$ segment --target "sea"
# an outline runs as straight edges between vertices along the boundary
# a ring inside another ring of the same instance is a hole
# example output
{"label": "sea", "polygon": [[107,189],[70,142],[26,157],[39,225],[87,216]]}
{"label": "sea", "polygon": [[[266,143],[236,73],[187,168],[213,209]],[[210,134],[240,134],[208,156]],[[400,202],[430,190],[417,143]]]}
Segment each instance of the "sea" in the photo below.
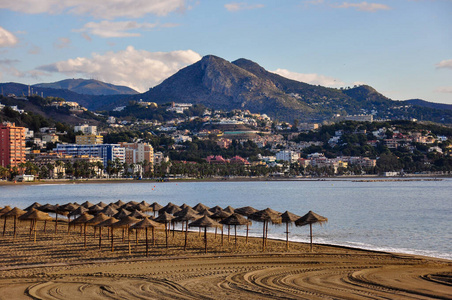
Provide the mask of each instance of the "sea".
{"label": "sea", "polygon": [[[25,208],[34,202],[42,204],[65,204],[71,202],[82,203],[86,201],[97,203],[101,201],[108,203],[119,200],[166,204],[170,202],[180,205],[185,203],[191,206],[202,203],[210,207],[218,205],[224,208],[229,205],[235,208],[250,206],[260,210],[268,207],[280,212],[288,211],[301,216],[311,211],[328,218],[328,222],[322,225],[313,225],[313,243],[338,245],[372,250],[428,256],[452,260],[452,179],[448,178],[434,180],[423,178],[414,180],[391,181],[383,180],[305,180],[283,181],[242,181],[192,182],[162,182],[138,181],[127,183],[57,184],[21,185],[0,185],[0,207],[7,206]],[[309,242],[309,226],[297,227],[293,225],[289,229],[289,239],[293,241]],[[275,226],[269,225],[268,238],[285,239],[285,226]],[[251,236],[261,236],[262,225],[254,221],[249,231]],[[244,229],[238,229],[238,234],[244,234]]]}

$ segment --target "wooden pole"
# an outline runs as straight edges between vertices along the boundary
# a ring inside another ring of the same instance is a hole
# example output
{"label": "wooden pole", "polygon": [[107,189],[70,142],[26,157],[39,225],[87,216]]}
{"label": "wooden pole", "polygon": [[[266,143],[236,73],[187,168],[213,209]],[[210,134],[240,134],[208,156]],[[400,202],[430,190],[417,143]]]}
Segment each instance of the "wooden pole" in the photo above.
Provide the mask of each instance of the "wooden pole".
{"label": "wooden pole", "polygon": [[230,225],[228,225],[228,244],[230,241]]}
{"label": "wooden pole", "polygon": [[56,216],[55,223],[55,235],[57,232],[58,218],[58,214],[59,213],[55,212]]}
{"label": "wooden pole", "polygon": [[185,232],[185,236],[184,247],[184,251],[186,251],[188,238],[188,220],[186,221]]}
{"label": "wooden pole", "polygon": [[86,229],[87,225],[88,224],[84,223],[84,248],[86,248],[87,242]]}
{"label": "wooden pole", "polygon": [[286,251],[289,251],[289,242],[288,240],[289,232],[288,230],[289,224],[290,223],[286,222]]}
{"label": "wooden pole", "polygon": [[34,243],[36,243],[37,228],[37,220],[35,220],[34,229]]}
{"label": "wooden pole", "polygon": [[102,227],[99,227],[99,249],[101,249],[102,235]]}
{"label": "wooden pole", "polygon": [[114,252],[114,233],[113,235],[114,230],[112,226],[111,229],[111,251]]}
{"label": "wooden pole", "polygon": [[145,227],[146,243],[146,257],[148,257],[149,244],[148,241],[148,227]]}
{"label": "wooden pole", "polygon": [[312,223],[310,223],[310,251],[313,252],[313,242],[312,227]]}
{"label": "wooden pole", "polygon": [[165,223],[165,231],[166,245],[166,249],[168,249],[168,232],[167,227],[169,224],[170,223]]}
{"label": "wooden pole", "polygon": [[266,228],[265,224],[266,226],[265,222],[266,222],[264,219],[263,228],[263,236],[262,247],[262,251],[265,251],[265,226]]}
{"label": "wooden pole", "polygon": [[235,245],[234,243],[235,247],[234,245],[235,249],[237,246],[237,225],[234,225],[235,235]]}
{"label": "wooden pole", "polygon": [[15,240],[16,237],[16,228],[17,216],[14,216],[14,233],[13,236]]}
{"label": "wooden pole", "polygon": [[6,222],[7,218],[5,217],[4,216],[4,221],[3,232],[2,236],[5,236],[6,226]]}
{"label": "wooden pole", "polygon": [[246,227],[246,244],[248,244],[248,239],[249,229],[249,225],[247,222]]}
{"label": "wooden pole", "polygon": [[208,227],[204,227],[204,233],[205,247],[205,253],[207,253],[207,233],[206,228]]}
{"label": "wooden pole", "polygon": [[221,244],[223,247],[224,243],[224,226],[222,223],[221,232]]}
{"label": "wooden pole", "polygon": [[155,246],[155,238],[154,233],[155,229],[156,228],[152,227],[152,236],[153,246]]}

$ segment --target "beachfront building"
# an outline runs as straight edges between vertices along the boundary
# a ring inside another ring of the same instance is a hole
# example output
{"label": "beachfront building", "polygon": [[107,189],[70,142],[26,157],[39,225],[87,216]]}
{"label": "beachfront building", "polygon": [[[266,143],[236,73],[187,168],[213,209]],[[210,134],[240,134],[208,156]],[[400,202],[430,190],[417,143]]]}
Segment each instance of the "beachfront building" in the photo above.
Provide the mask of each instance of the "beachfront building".
{"label": "beachfront building", "polygon": [[297,161],[299,157],[299,153],[289,150],[284,150],[276,153],[276,160],[279,161],[287,161],[291,163],[293,163]]}
{"label": "beachfront building", "polygon": [[25,128],[21,127],[15,126],[15,123],[4,122],[4,123],[0,125],[0,165],[3,167],[9,166],[12,167],[18,167],[22,163],[26,163],[25,152]]}
{"label": "beachfront building", "polygon": [[80,156],[97,157],[101,158],[105,169],[106,169],[108,161],[114,161],[118,159],[120,163],[125,163],[125,148],[120,146],[119,144],[93,144],[89,145],[67,144],[57,144],[57,148],[54,149],[55,152],[65,155]]}
{"label": "beachfront building", "polygon": [[152,170],[153,166],[154,158],[154,150],[152,145],[143,142],[137,143],[132,143],[120,142],[119,145],[125,149],[125,162],[129,165],[139,165],[144,163],[148,163],[144,167],[145,172]]}
{"label": "beachfront building", "polygon": [[103,144],[103,136],[101,135],[96,135],[93,134],[89,135],[77,135],[76,138],[76,144],[81,145],[101,144]]}

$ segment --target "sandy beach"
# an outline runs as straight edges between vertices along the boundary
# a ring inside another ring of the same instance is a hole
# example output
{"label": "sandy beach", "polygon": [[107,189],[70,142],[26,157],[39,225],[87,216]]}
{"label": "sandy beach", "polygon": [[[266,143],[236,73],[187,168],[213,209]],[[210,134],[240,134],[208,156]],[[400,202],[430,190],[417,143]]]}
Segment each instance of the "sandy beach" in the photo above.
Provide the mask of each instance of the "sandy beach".
{"label": "sandy beach", "polygon": [[166,248],[164,231],[156,231],[154,246],[149,233],[150,245],[149,256],[145,257],[145,241],[144,232],[125,234],[123,242],[122,230],[115,230],[114,253],[105,228],[102,233],[102,248],[99,250],[99,233],[95,238],[92,226],[87,229],[87,245],[85,249],[83,232],[77,227],[68,232],[66,223],[60,223],[56,235],[53,221],[48,223],[44,232],[44,223],[39,221],[35,244],[33,234],[30,239],[28,222],[18,223],[17,238],[13,237],[13,220],[8,218],[5,236],[0,236],[0,299],[245,299],[452,299],[452,261],[401,254],[394,254],[315,244],[313,254],[309,250],[309,245],[301,243],[290,243],[290,248],[287,252],[285,241],[269,240],[266,252],[261,251],[261,238],[252,238],[246,243],[245,237],[238,237],[236,246],[234,237],[223,236],[223,246],[220,232],[208,234],[208,253],[204,254],[203,238],[197,231],[189,232],[188,251],[183,251],[184,239],[183,232],[169,233],[169,248]]}

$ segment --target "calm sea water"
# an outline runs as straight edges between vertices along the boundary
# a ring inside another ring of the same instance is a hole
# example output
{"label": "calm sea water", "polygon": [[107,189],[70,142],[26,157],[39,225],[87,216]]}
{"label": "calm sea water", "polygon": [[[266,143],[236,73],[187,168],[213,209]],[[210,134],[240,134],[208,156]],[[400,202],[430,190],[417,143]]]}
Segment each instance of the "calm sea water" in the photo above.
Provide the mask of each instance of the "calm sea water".
{"label": "calm sea water", "polygon": [[[321,226],[314,225],[314,242],[349,246],[377,250],[415,254],[452,259],[452,179],[445,179],[441,181],[366,182],[340,181],[217,182],[123,183],[95,184],[77,184],[10,186],[0,186],[0,206],[10,205],[24,208],[36,201],[40,203],[63,204],[70,202],[76,202],[80,204],[85,201],[110,203],[119,200],[157,202],[165,206],[169,201],[179,205],[185,203],[194,207],[199,201],[210,207],[218,205],[224,208],[229,205],[235,208],[249,205],[259,209],[271,208],[283,212],[287,210],[301,216],[311,210],[328,218],[329,222]],[[299,227],[291,226],[290,240],[305,242],[309,240],[309,227]],[[284,239],[285,226],[269,226],[269,237]],[[261,224],[254,222],[249,234],[257,236],[261,235]]]}

